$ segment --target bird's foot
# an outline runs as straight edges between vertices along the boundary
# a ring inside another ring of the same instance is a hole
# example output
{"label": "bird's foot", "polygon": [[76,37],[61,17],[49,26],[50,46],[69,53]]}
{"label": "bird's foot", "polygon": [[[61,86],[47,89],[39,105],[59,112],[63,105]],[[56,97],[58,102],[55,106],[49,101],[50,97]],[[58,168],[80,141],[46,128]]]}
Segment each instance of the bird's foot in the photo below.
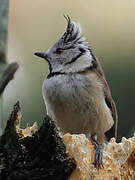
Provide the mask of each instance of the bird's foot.
{"label": "bird's foot", "polygon": [[95,152],[95,156],[94,165],[97,169],[102,168],[103,168],[103,164],[102,160],[103,154],[103,149],[102,145],[98,143],[97,138],[96,136],[92,136],[91,138],[93,143],[94,143],[95,147],[96,147]]}
{"label": "bird's foot", "polygon": [[95,158],[94,165],[97,169],[102,168],[103,168],[103,164],[102,160],[103,154],[103,148],[101,144],[99,144],[96,146],[95,153]]}

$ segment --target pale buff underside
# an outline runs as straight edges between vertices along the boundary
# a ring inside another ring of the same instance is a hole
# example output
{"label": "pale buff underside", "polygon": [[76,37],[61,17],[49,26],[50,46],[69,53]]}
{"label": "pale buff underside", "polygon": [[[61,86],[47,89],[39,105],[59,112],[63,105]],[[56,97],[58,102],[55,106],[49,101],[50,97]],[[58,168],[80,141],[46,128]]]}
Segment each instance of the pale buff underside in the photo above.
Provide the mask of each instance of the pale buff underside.
{"label": "pale buff underside", "polygon": [[114,122],[110,111],[105,102],[102,85],[98,78],[96,74],[90,71],[84,74],[68,75],[59,75],[45,80],[43,86],[43,95],[45,102],[47,110],[47,114],[57,122],[60,128],[63,133],[67,133],[67,132],[76,134],[79,133],[84,133],[88,136],[89,134],[94,135],[92,134],[102,135],[111,128]]}

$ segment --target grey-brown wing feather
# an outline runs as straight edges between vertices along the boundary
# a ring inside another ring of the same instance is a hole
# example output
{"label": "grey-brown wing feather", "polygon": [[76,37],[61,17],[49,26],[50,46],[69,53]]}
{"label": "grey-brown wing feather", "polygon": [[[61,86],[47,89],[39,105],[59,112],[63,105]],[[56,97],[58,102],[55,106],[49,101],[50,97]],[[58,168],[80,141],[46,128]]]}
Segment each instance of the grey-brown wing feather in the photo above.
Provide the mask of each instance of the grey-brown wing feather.
{"label": "grey-brown wing feather", "polygon": [[114,120],[114,124],[111,129],[106,132],[105,135],[108,140],[111,140],[109,139],[113,137],[117,138],[117,126],[118,118],[117,113],[116,106],[111,95],[110,89],[105,78],[105,76],[102,68],[97,58],[94,58],[95,62],[96,62],[97,66],[94,70],[96,74],[100,77],[101,81],[102,81],[104,93],[107,106],[109,107],[112,113],[112,116]]}

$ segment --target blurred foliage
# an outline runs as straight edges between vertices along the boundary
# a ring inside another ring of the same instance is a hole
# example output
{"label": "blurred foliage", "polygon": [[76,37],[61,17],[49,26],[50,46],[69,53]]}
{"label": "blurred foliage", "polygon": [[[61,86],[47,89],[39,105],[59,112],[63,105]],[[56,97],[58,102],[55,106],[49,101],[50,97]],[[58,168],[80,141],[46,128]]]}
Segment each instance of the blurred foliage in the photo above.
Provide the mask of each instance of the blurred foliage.
{"label": "blurred foliage", "polygon": [[42,96],[42,83],[48,72],[48,65],[42,60],[33,56],[34,52],[39,51],[45,51],[64,33],[66,26],[66,22],[62,15],[65,14],[69,14],[72,18],[74,20],[78,22],[82,25],[84,34],[87,38],[91,45],[94,53],[100,60],[103,67],[115,101],[117,105],[119,120],[119,124],[118,131],[119,137],[132,135],[130,134],[134,132],[135,123],[134,117],[135,113],[134,109],[135,105],[135,82],[134,84],[135,72],[135,25],[134,21],[135,13],[135,1],[133,0],[128,1],[118,0],[117,1],[111,0],[89,0],[81,1],[83,0],[67,1],[59,0],[51,1],[47,0],[29,1],[25,0],[21,1],[15,0],[10,2],[9,26],[8,61],[18,61],[20,65],[20,70],[16,73],[15,80],[10,83],[4,94],[4,116],[5,122],[8,118],[9,112],[16,100],[20,100],[22,105],[24,124],[31,123],[35,121],[41,123],[45,113],[45,107]]}

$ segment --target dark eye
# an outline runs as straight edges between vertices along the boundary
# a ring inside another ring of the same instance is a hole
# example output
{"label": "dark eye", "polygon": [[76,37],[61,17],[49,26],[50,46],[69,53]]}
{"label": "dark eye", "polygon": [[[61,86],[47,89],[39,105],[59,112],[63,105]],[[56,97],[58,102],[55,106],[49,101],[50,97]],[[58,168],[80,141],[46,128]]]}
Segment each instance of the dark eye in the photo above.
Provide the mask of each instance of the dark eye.
{"label": "dark eye", "polygon": [[61,48],[57,48],[55,52],[56,54],[60,54],[62,51],[62,49]]}

